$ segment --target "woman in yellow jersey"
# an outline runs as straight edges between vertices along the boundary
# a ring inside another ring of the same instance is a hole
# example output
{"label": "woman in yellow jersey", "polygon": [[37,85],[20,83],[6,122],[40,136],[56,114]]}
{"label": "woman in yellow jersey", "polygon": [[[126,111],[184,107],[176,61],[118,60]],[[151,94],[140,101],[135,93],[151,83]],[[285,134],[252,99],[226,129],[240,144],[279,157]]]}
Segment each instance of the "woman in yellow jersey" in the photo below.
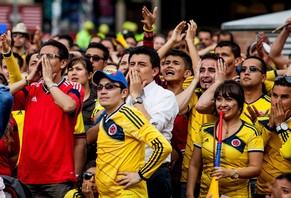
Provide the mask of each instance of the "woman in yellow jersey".
{"label": "woman in yellow jersey", "polygon": [[242,87],[236,82],[232,80],[227,80],[218,87],[214,94],[215,109],[216,113],[223,112],[225,113],[222,128],[222,143],[220,163],[220,167],[213,167],[213,163],[215,159],[215,151],[217,139],[217,123],[205,123],[200,129],[200,133],[194,142],[195,147],[189,167],[187,189],[187,197],[194,197],[192,190],[198,178],[201,165],[202,167],[202,171],[200,193],[200,197],[206,197],[212,177],[215,176],[219,179],[219,193],[225,196],[235,198],[243,198],[250,197],[249,178],[250,178],[260,175],[264,147],[263,145],[263,141],[257,128],[243,121],[239,118],[243,108],[244,102],[244,95]]}

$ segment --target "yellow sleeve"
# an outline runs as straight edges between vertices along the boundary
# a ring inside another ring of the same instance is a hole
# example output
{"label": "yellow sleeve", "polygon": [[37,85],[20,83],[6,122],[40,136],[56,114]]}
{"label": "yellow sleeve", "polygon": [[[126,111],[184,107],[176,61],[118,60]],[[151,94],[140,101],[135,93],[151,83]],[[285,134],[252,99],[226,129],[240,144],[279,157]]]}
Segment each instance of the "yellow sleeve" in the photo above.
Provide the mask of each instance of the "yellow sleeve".
{"label": "yellow sleeve", "polygon": [[271,136],[271,134],[272,132],[266,127],[269,120],[269,117],[267,116],[260,116],[262,117],[258,117],[255,123],[255,125],[261,134],[263,140],[264,146],[265,146]]}
{"label": "yellow sleeve", "polygon": [[101,110],[105,110],[104,109],[100,104],[98,99],[97,98],[95,105],[95,107],[92,113],[91,118],[93,120],[97,113],[98,112]]}
{"label": "yellow sleeve", "polygon": [[266,80],[270,81],[274,81],[277,76],[275,70],[270,70],[272,71],[268,71],[266,74]]}
{"label": "yellow sleeve", "polygon": [[134,123],[134,127],[132,128],[131,135],[137,139],[146,143],[150,147],[151,147],[153,151],[148,161],[142,166],[138,172],[140,176],[143,180],[150,178],[152,174],[156,171],[165,160],[172,151],[172,148],[170,144],[160,132],[147,120],[141,112],[133,108],[124,107],[120,112],[125,112],[129,121]]}
{"label": "yellow sleeve", "polygon": [[78,115],[77,120],[75,125],[74,134],[75,138],[77,136],[84,136],[85,134],[85,128],[83,118],[82,113],[81,111]]}
{"label": "yellow sleeve", "polygon": [[170,144],[165,138],[154,126],[149,123],[146,123],[140,130],[140,134],[144,137],[145,143],[153,149],[153,151],[147,163],[146,163],[140,168],[139,172],[140,176],[144,179],[149,179],[151,176],[160,166],[166,159],[171,152],[172,152],[172,148]]}
{"label": "yellow sleeve", "polygon": [[282,147],[280,149],[280,153],[283,158],[289,160],[291,160],[291,132],[289,129],[283,132],[278,135],[281,141],[282,145]]}
{"label": "yellow sleeve", "polygon": [[11,56],[7,57],[3,55],[5,63],[6,63],[9,74],[10,80],[9,84],[12,84],[17,82],[21,80],[22,80],[22,76],[17,62],[12,52],[11,51]]}
{"label": "yellow sleeve", "polygon": [[191,77],[186,78],[183,83],[182,85],[183,89],[185,89],[190,85],[193,80],[194,76],[189,76]]}

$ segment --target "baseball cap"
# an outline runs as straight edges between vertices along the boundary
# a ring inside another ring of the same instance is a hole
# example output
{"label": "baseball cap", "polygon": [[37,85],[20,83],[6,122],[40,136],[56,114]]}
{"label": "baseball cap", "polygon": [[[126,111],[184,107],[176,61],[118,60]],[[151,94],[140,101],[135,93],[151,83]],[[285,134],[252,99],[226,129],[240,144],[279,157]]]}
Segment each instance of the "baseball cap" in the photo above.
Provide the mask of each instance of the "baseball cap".
{"label": "baseball cap", "polygon": [[[263,42],[263,47],[265,51],[269,54],[271,49],[270,45],[266,44],[268,43]],[[252,54],[253,50],[257,47],[257,42],[253,42],[250,46],[249,50],[249,54]]]}
{"label": "baseball cap", "polygon": [[15,24],[17,25],[13,27],[12,32],[13,33],[19,33],[24,34],[27,38],[29,37],[29,33],[28,33],[26,25],[23,23],[17,23],[19,24]]}
{"label": "baseball cap", "polygon": [[118,70],[110,69],[106,69],[105,71],[99,70],[96,71],[93,75],[93,82],[96,84],[98,84],[100,80],[104,77],[109,79],[115,82],[118,82],[122,84],[126,88],[128,88],[128,85],[126,80],[122,72]]}

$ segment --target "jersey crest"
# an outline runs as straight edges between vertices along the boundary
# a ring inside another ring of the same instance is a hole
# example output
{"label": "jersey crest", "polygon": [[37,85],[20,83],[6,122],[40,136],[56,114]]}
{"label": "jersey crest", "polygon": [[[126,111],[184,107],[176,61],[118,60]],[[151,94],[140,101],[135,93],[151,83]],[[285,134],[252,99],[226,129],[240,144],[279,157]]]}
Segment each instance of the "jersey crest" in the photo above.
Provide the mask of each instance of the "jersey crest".
{"label": "jersey crest", "polygon": [[111,124],[113,125],[109,126],[108,131],[109,135],[113,135],[117,133],[117,128],[116,124]]}
{"label": "jersey crest", "polygon": [[234,139],[231,141],[231,145],[234,147],[239,147],[241,145],[241,141],[238,139]]}
{"label": "jersey crest", "polygon": [[103,122],[103,125],[104,129],[108,136],[109,136],[114,139],[124,141],[125,137],[123,129],[114,122],[114,121],[110,119],[105,122]]}

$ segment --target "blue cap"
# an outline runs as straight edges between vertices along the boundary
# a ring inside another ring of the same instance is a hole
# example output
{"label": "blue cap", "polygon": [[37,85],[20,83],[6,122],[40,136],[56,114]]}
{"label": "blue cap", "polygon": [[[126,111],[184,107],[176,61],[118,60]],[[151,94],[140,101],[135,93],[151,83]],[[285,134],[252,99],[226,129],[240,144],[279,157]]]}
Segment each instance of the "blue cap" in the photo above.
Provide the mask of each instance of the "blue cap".
{"label": "blue cap", "polygon": [[100,70],[96,71],[93,75],[93,82],[96,84],[98,84],[100,80],[104,77],[105,77],[115,82],[118,82],[124,85],[126,89],[127,87],[128,89],[128,84],[122,72],[118,70],[111,69],[107,69],[104,71]]}

